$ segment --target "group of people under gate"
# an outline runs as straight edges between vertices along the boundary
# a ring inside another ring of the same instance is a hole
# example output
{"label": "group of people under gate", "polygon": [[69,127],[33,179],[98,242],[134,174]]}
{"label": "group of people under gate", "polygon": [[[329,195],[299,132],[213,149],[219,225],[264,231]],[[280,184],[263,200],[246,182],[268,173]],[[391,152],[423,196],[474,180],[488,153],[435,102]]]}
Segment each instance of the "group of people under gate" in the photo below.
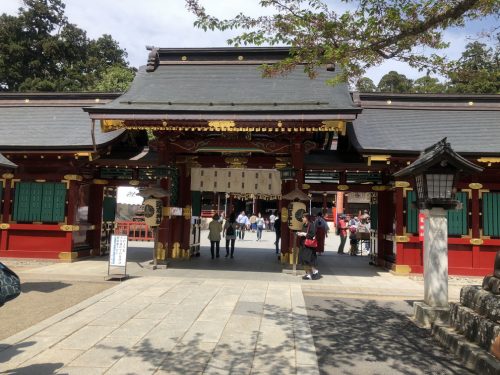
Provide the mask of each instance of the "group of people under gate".
{"label": "group of people under gate", "polygon": [[356,256],[360,252],[361,254],[370,252],[370,232],[371,226],[370,217],[366,209],[361,217],[340,214],[337,224],[337,234],[340,238],[340,244],[337,252],[341,255],[345,254],[344,249],[348,237],[350,242],[349,253],[352,256]]}
{"label": "group of people under gate", "polygon": [[[271,218],[265,220],[259,212],[252,221],[243,210],[237,217],[233,211],[226,220],[217,214],[213,216],[209,226],[209,234],[211,259],[220,258],[220,240],[225,237],[226,258],[234,258],[235,245],[236,239],[244,240],[246,231],[256,231],[256,241],[262,240],[262,231],[266,228],[270,231],[274,231],[276,238],[274,243],[276,254],[280,259],[281,220],[279,216],[272,215],[272,229],[269,225]],[[317,265],[318,257],[324,253],[325,245],[325,238],[328,237],[329,227],[321,212],[314,217],[309,213],[302,214],[302,229],[297,232],[299,251],[299,261],[303,266],[305,271],[304,280],[315,280],[321,278]],[[351,217],[347,215],[340,215],[337,224],[337,234],[340,238],[339,254],[344,254],[344,248],[348,235],[350,240],[350,248],[349,253],[354,256],[358,253],[358,246],[360,242],[365,246],[364,250],[369,251],[369,240],[370,224],[370,218],[366,210],[359,221],[358,216]]]}

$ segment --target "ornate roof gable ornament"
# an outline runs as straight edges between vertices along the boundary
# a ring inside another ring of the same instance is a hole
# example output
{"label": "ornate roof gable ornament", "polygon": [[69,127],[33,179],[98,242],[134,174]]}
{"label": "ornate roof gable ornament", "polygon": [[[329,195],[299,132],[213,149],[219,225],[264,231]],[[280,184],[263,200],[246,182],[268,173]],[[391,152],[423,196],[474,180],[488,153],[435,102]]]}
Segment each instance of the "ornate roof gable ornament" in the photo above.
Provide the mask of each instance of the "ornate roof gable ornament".
{"label": "ornate roof gable ornament", "polygon": [[153,46],[146,46],[146,49],[150,51],[148,55],[148,59],[146,69],[147,72],[154,72],[158,66],[159,64],[159,57],[158,48],[157,48]]}

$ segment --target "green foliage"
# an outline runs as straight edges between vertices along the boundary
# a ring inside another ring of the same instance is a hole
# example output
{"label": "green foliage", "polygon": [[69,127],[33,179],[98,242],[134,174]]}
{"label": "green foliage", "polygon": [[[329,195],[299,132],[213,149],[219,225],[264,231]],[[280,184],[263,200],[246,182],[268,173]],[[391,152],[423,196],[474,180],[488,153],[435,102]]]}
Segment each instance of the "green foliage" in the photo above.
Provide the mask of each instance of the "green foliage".
{"label": "green foliage", "polygon": [[[60,0],[23,0],[24,5],[20,8],[17,16],[10,16],[3,13],[0,17],[0,91],[85,91],[94,89],[102,77],[112,74],[108,70],[114,67],[128,69],[127,54],[110,35],[104,35],[94,41],[88,38],[85,31],[68,22],[64,14],[65,4]],[[126,78],[132,79],[130,73]],[[124,86],[120,85],[117,89]]]}
{"label": "green foliage", "polygon": [[408,79],[404,74],[400,74],[395,71],[391,71],[383,76],[380,81],[378,85],[378,91],[382,92],[399,93],[406,93],[411,92],[413,83],[412,80]]}
{"label": "green foliage", "polygon": [[444,84],[440,83],[438,79],[427,75],[416,79],[413,83],[412,92],[417,93],[443,93],[446,91],[446,87]]}
{"label": "green foliage", "polygon": [[371,92],[375,92],[377,88],[374,83],[371,79],[366,77],[362,77],[357,81],[356,86],[356,90],[360,92],[368,93]]}
{"label": "green foliage", "polygon": [[449,74],[450,81],[449,86],[449,92],[454,93],[459,93],[496,94],[500,93],[500,32],[497,36],[497,43],[495,49],[489,47],[482,43],[476,42],[467,44],[465,50],[462,54],[461,58],[453,64],[453,69]]}
{"label": "green foliage", "polygon": [[119,65],[113,65],[105,70],[100,79],[91,87],[91,91],[110,92],[122,92],[126,91],[129,87],[135,75],[135,69],[131,68],[124,67]]}
{"label": "green foliage", "polygon": [[444,48],[448,45],[443,38],[442,31],[450,27],[463,26],[466,21],[500,14],[500,2],[496,0],[343,0],[349,10],[341,12],[329,7],[326,1],[316,0],[260,0],[260,5],[265,8],[270,7],[274,9],[274,15],[252,18],[241,13],[231,19],[222,20],[208,14],[198,0],[186,0],[186,6],[197,18],[195,25],[204,30],[226,30],[239,29],[241,33],[227,42],[233,46],[256,45],[286,45],[291,47],[291,57],[274,64],[263,67],[264,76],[285,74],[297,65],[303,65],[304,71],[313,78],[318,67],[324,64],[333,63],[343,67],[343,73],[335,81],[344,81],[349,78],[354,82],[369,68],[380,64],[387,59],[394,59],[408,63],[412,67],[435,73],[445,74],[451,68],[445,58],[434,54],[425,57],[413,47],[424,47],[434,49]]}

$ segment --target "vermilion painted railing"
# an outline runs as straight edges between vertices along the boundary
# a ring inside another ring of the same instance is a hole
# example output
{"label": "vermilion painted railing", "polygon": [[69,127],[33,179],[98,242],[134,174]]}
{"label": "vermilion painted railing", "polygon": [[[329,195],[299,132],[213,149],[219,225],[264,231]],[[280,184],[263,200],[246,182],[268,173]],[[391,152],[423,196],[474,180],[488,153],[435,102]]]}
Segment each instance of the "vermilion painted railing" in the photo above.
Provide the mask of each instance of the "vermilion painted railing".
{"label": "vermilion painted railing", "polygon": [[154,237],[152,231],[145,222],[129,221],[118,221],[116,223],[115,234],[120,235],[127,235],[129,241],[154,241]]}

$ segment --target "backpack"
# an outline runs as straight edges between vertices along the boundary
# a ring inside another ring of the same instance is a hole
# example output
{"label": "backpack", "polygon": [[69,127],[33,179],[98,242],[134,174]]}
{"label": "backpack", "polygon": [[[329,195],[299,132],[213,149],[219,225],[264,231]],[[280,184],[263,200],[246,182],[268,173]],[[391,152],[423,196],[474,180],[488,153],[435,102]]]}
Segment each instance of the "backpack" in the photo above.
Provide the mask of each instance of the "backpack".
{"label": "backpack", "polygon": [[226,236],[231,236],[235,235],[235,231],[232,223],[229,223],[229,225],[227,229],[226,230]]}

